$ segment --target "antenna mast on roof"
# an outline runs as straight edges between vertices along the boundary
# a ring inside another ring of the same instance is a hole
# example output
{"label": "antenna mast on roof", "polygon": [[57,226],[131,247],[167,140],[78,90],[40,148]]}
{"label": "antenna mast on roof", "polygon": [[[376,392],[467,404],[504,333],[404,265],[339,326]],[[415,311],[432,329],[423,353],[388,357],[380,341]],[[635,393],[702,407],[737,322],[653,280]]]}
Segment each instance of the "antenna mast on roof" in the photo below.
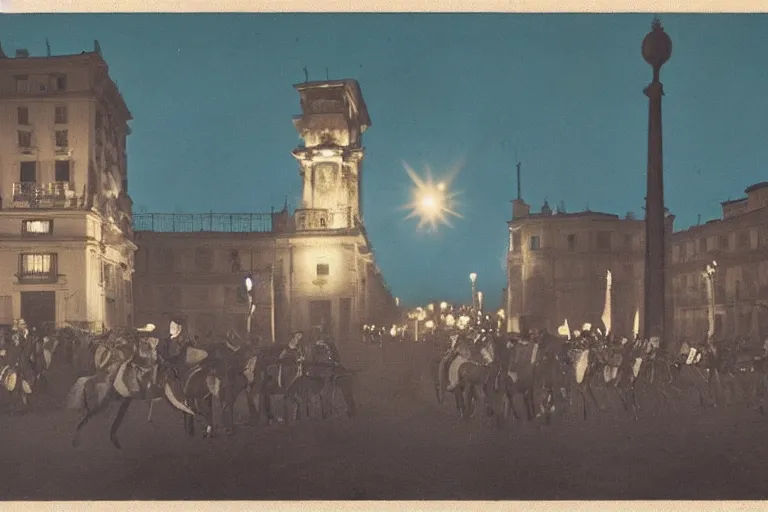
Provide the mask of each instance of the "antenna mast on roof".
{"label": "antenna mast on roof", "polygon": [[303,69],[305,76],[305,83],[309,82],[308,74],[308,70],[306,66]]}
{"label": "antenna mast on roof", "polygon": [[49,38],[46,38],[46,42],[47,56],[50,57],[51,57],[51,48],[50,43],[48,39]]}
{"label": "antenna mast on roof", "polygon": [[516,165],[517,173],[517,199],[521,201],[522,201],[521,188],[521,164],[519,161]]}
{"label": "antenna mast on roof", "polygon": [[329,72],[328,67],[325,68],[326,72],[326,80],[329,80]]}

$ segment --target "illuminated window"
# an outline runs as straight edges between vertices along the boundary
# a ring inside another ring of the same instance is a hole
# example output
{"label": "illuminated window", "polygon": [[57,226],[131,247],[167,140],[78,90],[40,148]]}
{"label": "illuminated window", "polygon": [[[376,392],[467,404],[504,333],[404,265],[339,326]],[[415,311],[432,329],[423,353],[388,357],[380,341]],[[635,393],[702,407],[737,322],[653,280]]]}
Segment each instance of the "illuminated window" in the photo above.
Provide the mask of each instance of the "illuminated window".
{"label": "illuminated window", "polygon": [[66,106],[55,106],[55,124],[66,124],[68,121],[68,111]]}
{"label": "illuminated window", "polygon": [[57,275],[57,255],[54,253],[29,253],[19,255],[19,280],[25,282],[55,282]]}
{"label": "illuminated window", "polygon": [[329,274],[329,265],[327,264],[317,264],[316,269],[316,275],[319,276],[328,276]]}
{"label": "illuminated window", "polygon": [[53,231],[53,220],[49,219],[43,220],[26,220],[22,221],[22,235],[50,235]]}
{"label": "illuminated window", "polygon": [[531,236],[529,242],[529,246],[530,250],[536,250],[540,249],[540,237],[538,236]]}

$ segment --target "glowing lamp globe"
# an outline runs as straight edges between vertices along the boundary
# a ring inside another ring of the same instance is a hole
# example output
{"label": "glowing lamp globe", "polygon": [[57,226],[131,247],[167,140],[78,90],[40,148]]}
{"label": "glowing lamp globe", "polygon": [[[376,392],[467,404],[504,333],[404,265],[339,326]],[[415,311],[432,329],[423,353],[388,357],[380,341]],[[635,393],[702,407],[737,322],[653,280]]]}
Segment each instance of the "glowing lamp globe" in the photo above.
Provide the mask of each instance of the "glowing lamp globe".
{"label": "glowing lamp globe", "polygon": [[658,18],[653,21],[651,32],[647,34],[642,43],[642,57],[651,65],[653,69],[658,71],[671,57],[672,49],[672,42],[670,38],[663,28]]}

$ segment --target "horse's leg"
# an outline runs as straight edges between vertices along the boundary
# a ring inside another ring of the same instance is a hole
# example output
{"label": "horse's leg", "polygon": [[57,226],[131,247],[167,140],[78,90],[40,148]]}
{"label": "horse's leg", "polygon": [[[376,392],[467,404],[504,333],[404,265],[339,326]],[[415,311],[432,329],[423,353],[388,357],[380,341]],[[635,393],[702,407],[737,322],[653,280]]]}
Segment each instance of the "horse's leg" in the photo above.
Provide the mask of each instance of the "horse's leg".
{"label": "horse's leg", "polygon": [[73,447],[78,447],[80,443],[80,430],[88,423],[91,418],[107,409],[108,408],[113,397],[110,392],[97,406],[91,409],[86,409],[86,413],[83,419],[77,424],[75,435],[72,442]]}
{"label": "horse's leg", "polygon": [[121,449],[120,443],[117,438],[117,432],[130,406],[132,399],[130,398],[124,398],[121,404],[110,431],[110,439],[112,443],[117,449]]}
{"label": "horse's leg", "polygon": [[[714,391],[713,394],[715,398],[715,403],[718,408],[722,405],[721,398],[726,398],[721,396],[722,393],[724,396],[724,391],[721,384],[720,373],[717,369],[713,369],[710,378],[712,385],[711,387],[714,387]],[[727,406],[727,399],[726,404]]]}
{"label": "horse's leg", "polygon": [[[263,402],[261,399],[261,393],[254,393],[253,384],[247,384],[245,388],[246,399],[249,413],[248,422],[249,425],[258,425],[263,406]],[[256,404],[258,400],[259,406],[257,409]],[[233,400],[233,410],[234,408],[234,398]]]}
{"label": "horse's leg", "polygon": [[340,388],[346,407],[347,416],[350,417],[354,416],[356,413],[356,403],[354,397],[351,378],[348,375],[337,380],[337,382]]}
{"label": "horse's leg", "polygon": [[602,410],[603,407],[599,404],[597,400],[591,385],[590,382],[585,380],[585,385],[588,392],[592,400],[597,407]]}
{"label": "horse's leg", "polygon": [[619,389],[619,386],[611,386],[614,390],[619,399],[624,411],[628,411],[629,410],[629,406],[623,394],[621,389]]}

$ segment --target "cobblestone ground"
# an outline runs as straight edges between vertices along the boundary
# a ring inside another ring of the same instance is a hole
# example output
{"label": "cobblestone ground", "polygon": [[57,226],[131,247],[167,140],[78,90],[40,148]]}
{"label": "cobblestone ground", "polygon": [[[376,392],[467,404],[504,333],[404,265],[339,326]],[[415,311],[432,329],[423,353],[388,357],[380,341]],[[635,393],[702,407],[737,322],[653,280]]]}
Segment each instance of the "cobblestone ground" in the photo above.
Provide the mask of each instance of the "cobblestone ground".
{"label": "cobblestone ground", "polygon": [[[513,422],[500,430],[480,415],[468,420],[459,420],[452,404],[437,404],[429,373],[436,352],[429,346],[415,344],[372,346],[357,344],[341,348],[345,364],[360,369],[357,379],[358,416],[350,419],[339,412],[330,420],[310,419],[287,425],[239,427],[235,436],[207,440],[185,437],[179,415],[164,404],[156,404],[153,423],[146,423],[147,404],[133,404],[119,435],[124,449],[114,449],[108,439],[109,424],[116,411],[94,420],[84,429],[82,445],[75,450],[70,441],[79,415],[59,406],[64,377],[52,375],[51,395],[27,413],[1,411],[0,495],[5,499],[66,500],[119,499],[585,499],[768,499],[765,463],[768,459],[768,417],[742,405],[700,411],[692,398],[662,408],[645,407],[637,422],[622,412],[615,400],[584,422],[577,412],[568,412],[549,427],[536,423]],[[648,396],[641,405],[651,405]]]}

